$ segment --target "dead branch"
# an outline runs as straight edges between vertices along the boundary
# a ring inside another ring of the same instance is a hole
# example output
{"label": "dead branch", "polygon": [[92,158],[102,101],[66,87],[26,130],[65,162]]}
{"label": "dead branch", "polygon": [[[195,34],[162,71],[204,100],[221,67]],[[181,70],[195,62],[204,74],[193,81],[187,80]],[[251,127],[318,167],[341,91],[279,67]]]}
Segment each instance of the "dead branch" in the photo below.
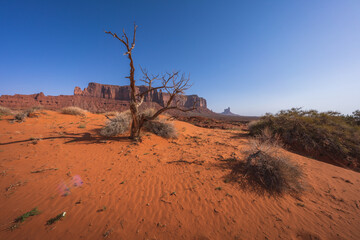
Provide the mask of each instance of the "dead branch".
{"label": "dead branch", "polygon": [[176,161],[169,161],[166,163],[171,164],[180,164],[182,163],[187,164],[191,165],[189,164],[204,165],[202,164],[206,161],[200,160],[189,161],[183,160],[178,160]]}
{"label": "dead branch", "polygon": [[105,33],[112,35],[112,36],[120,41],[126,46],[127,52],[124,53],[124,55],[129,55],[134,48],[135,46],[135,41],[137,25],[134,22],[134,32],[133,41],[130,47],[129,42],[129,41],[124,29],[123,30],[123,34],[122,38],[119,38],[117,34],[110,31],[105,31]]}
{"label": "dead branch", "polygon": [[54,171],[58,170],[58,168],[46,168],[48,169],[43,169],[35,171],[31,171],[31,173],[40,173],[45,171],[54,170],[56,170]]}
{"label": "dead branch", "polygon": [[[166,104],[165,107],[157,111],[154,115],[154,116],[147,120],[152,120],[156,118],[161,114],[166,111],[171,109],[175,109],[179,110],[183,112],[191,111],[195,109],[196,109],[196,102],[194,102],[193,108],[189,109],[183,109],[178,106],[178,100],[175,105],[176,106],[171,106],[172,103],[177,95],[185,93],[183,92],[192,86],[189,82],[191,78],[185,78],[184,74],[183,73],[180,79],[178,79],[179,75],[179,71],[176,71],[171,74],[167,73],[162,77],[163,81],[163,86],[164,88],[170,95],[169,99]],[[169,84],[170,80],[172,84],[170,86]]]}

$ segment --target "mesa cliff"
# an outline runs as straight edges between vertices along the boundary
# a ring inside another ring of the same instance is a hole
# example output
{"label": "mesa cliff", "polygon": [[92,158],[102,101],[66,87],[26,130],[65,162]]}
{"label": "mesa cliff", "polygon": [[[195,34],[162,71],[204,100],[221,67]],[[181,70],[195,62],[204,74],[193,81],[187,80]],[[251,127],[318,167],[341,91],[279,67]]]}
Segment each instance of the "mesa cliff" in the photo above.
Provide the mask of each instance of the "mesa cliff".
{"label": "mesa cliff", "polygon": [[[130,94],[130,86],[106,85],[92,82],[87,85],[89,86],[82,90],[80,87],[75,87],[73,95],[46,96],[42,93],[26,95],[17,94],[13,95],[4,95],[0,96],[0,105],[14,109],[23,109],[35,106],[41,106],[50,110],[55,110],[69,106],[76,106],[92,112],[118,111],[122,111],[129,108]],[[194,106],[198,109],[194,112],[206,113],[211,112],[207,107],[206,100],[196,95],[178,95],[173,102],[177,102],[179,107],[184,108],[190,108]],[[169,94],[160,90],[154,90],[153,92],[145,95],[143,105],[149,107],[160,108],[166,104],[170,96]],[[137,86],[135,90],[139,93],[147,90],[147,86]]]}
{"label": "mesa cliff", "polygon": [[[130,101],[130,87],[126,86],[108,85],[90,82],[88,85],[89,86],[82,91],[80,87],[75,87],[74,92],[74,96],[82,96],[109,99],[124,101]],[[180,107],[189,108],[193,107],[193,106],[206,108],[207,107],[205,99],[197,96],[198,95],[179,95],[175,98],[174,102],[178,102]],[[144,102],[153,102],[157,103],[161,106],[164,106],[167,102],[170,96],[168,93],[164,93],[160,90],[155,90],[151,93],[146,94],[144,98]],[[145,86],[136,86],[136,92],[138,93],[145,92],[149,88]]]}

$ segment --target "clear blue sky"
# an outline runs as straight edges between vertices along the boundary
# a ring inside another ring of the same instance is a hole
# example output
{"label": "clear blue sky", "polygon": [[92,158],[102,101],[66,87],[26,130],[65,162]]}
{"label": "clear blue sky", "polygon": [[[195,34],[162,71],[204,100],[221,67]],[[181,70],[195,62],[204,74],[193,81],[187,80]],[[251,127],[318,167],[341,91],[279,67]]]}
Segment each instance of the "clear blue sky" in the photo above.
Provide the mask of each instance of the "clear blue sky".
{"label": "clear blue sky", "polygon": [[129,84],[126,77],[129,71],[128,60],[123,54],[123,46],[109,35],[104,34],[104,29],[120,33],[124,27],[130,33],[135,20],[138,26],[137,43],[133,54],[136,66],[141,65],[155,73],[178,70],[190,73],[194,86],[187,92],[207,98],[209,108],[219,113],[229,105],[233,112],[243,115],[259,115],[293,107],[302,107],[306,109],[333,110],[348,113],[360,108],[360,0],[333,1],[329,0],[294,1],[290,0],[276,1],[263,0],[245,1],[155,1],[100,1],[84,0],[32,1],[0,0],[0,94],[30,94],[42,91],[47,95],[72,94],[75,86],[86,87],[88,82],[123,85]]}

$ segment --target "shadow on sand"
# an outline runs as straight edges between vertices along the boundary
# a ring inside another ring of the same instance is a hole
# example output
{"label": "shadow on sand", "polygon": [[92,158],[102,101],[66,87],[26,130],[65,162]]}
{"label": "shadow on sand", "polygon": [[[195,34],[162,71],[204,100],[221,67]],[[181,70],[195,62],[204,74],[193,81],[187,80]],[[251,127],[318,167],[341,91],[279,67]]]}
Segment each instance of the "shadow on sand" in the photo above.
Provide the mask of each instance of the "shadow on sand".
{"label": "shadow on sand", "polygon": [[91,132],[81,133],[77,134],[73,133],[64,132],[61,136],[47,137],[36,139],[33,138],[22,140],[0,143],[0,147],[2,145],[7,145],[19,143],[33,142],[35,140],[44,140],[63,139],[67,139],[64,144],[73,143],[94,144],[103,144],[110,140],[110,141],[127,142],[133,142],[129,139],[130,138],[125,136],[117,137],[103,137],[96,134],[96,132],[90,133]]}
{"label": "shadow on sand", "polygon": [[247,133],[235,133],[229,138],[234,139],[247,139],[251,136]]}

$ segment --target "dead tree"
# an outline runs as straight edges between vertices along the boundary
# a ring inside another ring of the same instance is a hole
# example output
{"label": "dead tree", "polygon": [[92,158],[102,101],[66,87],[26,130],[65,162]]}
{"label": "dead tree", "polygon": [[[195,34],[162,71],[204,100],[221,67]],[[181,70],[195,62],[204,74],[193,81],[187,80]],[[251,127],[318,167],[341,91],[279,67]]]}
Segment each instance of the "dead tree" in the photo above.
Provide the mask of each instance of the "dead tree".
{"label": "dead tree", "polygon": [[[134,75],[135,71],[132,55],[132,51],[135,47],[136,31],[137,27],[134,23],[133,39],[131,44],[124,30],[121,38],[115,33],[106,30],[105,33],[109,34],[120,41],[126,48],[124,55],[127,55],[130,61],[130,75],[127,77],[130,81],[130,108],[132,119],[130,138],[136,141],[140,139],[140,131],[146,121],[151,121],[157,118],[161,114],[170,109],[176,109],[184,112],[191,111],[195,109],[196,102],[194,102],[194,106],[189,109],[183,109],[178,106],[178,101],[175,101],[177,95],[182,94],[191,87],[190,78],[182,74],[178,71],[170,73],[166,73],[161,76],[157,75],[150,75],[147,70],[140,68],[143,74],[143,78],[142,80],[148,87],[146,91],[140,93],[136,93],[136,88]],[[148,94],[151,101],[154,91],[162,89],[169,94],[169,99],[162,108],[157,111],[151,116],[147,116],[139,113],[139,107],[143,102],[146,95]],[[155,82],[160,84],[158,86],[154,86]]]}

